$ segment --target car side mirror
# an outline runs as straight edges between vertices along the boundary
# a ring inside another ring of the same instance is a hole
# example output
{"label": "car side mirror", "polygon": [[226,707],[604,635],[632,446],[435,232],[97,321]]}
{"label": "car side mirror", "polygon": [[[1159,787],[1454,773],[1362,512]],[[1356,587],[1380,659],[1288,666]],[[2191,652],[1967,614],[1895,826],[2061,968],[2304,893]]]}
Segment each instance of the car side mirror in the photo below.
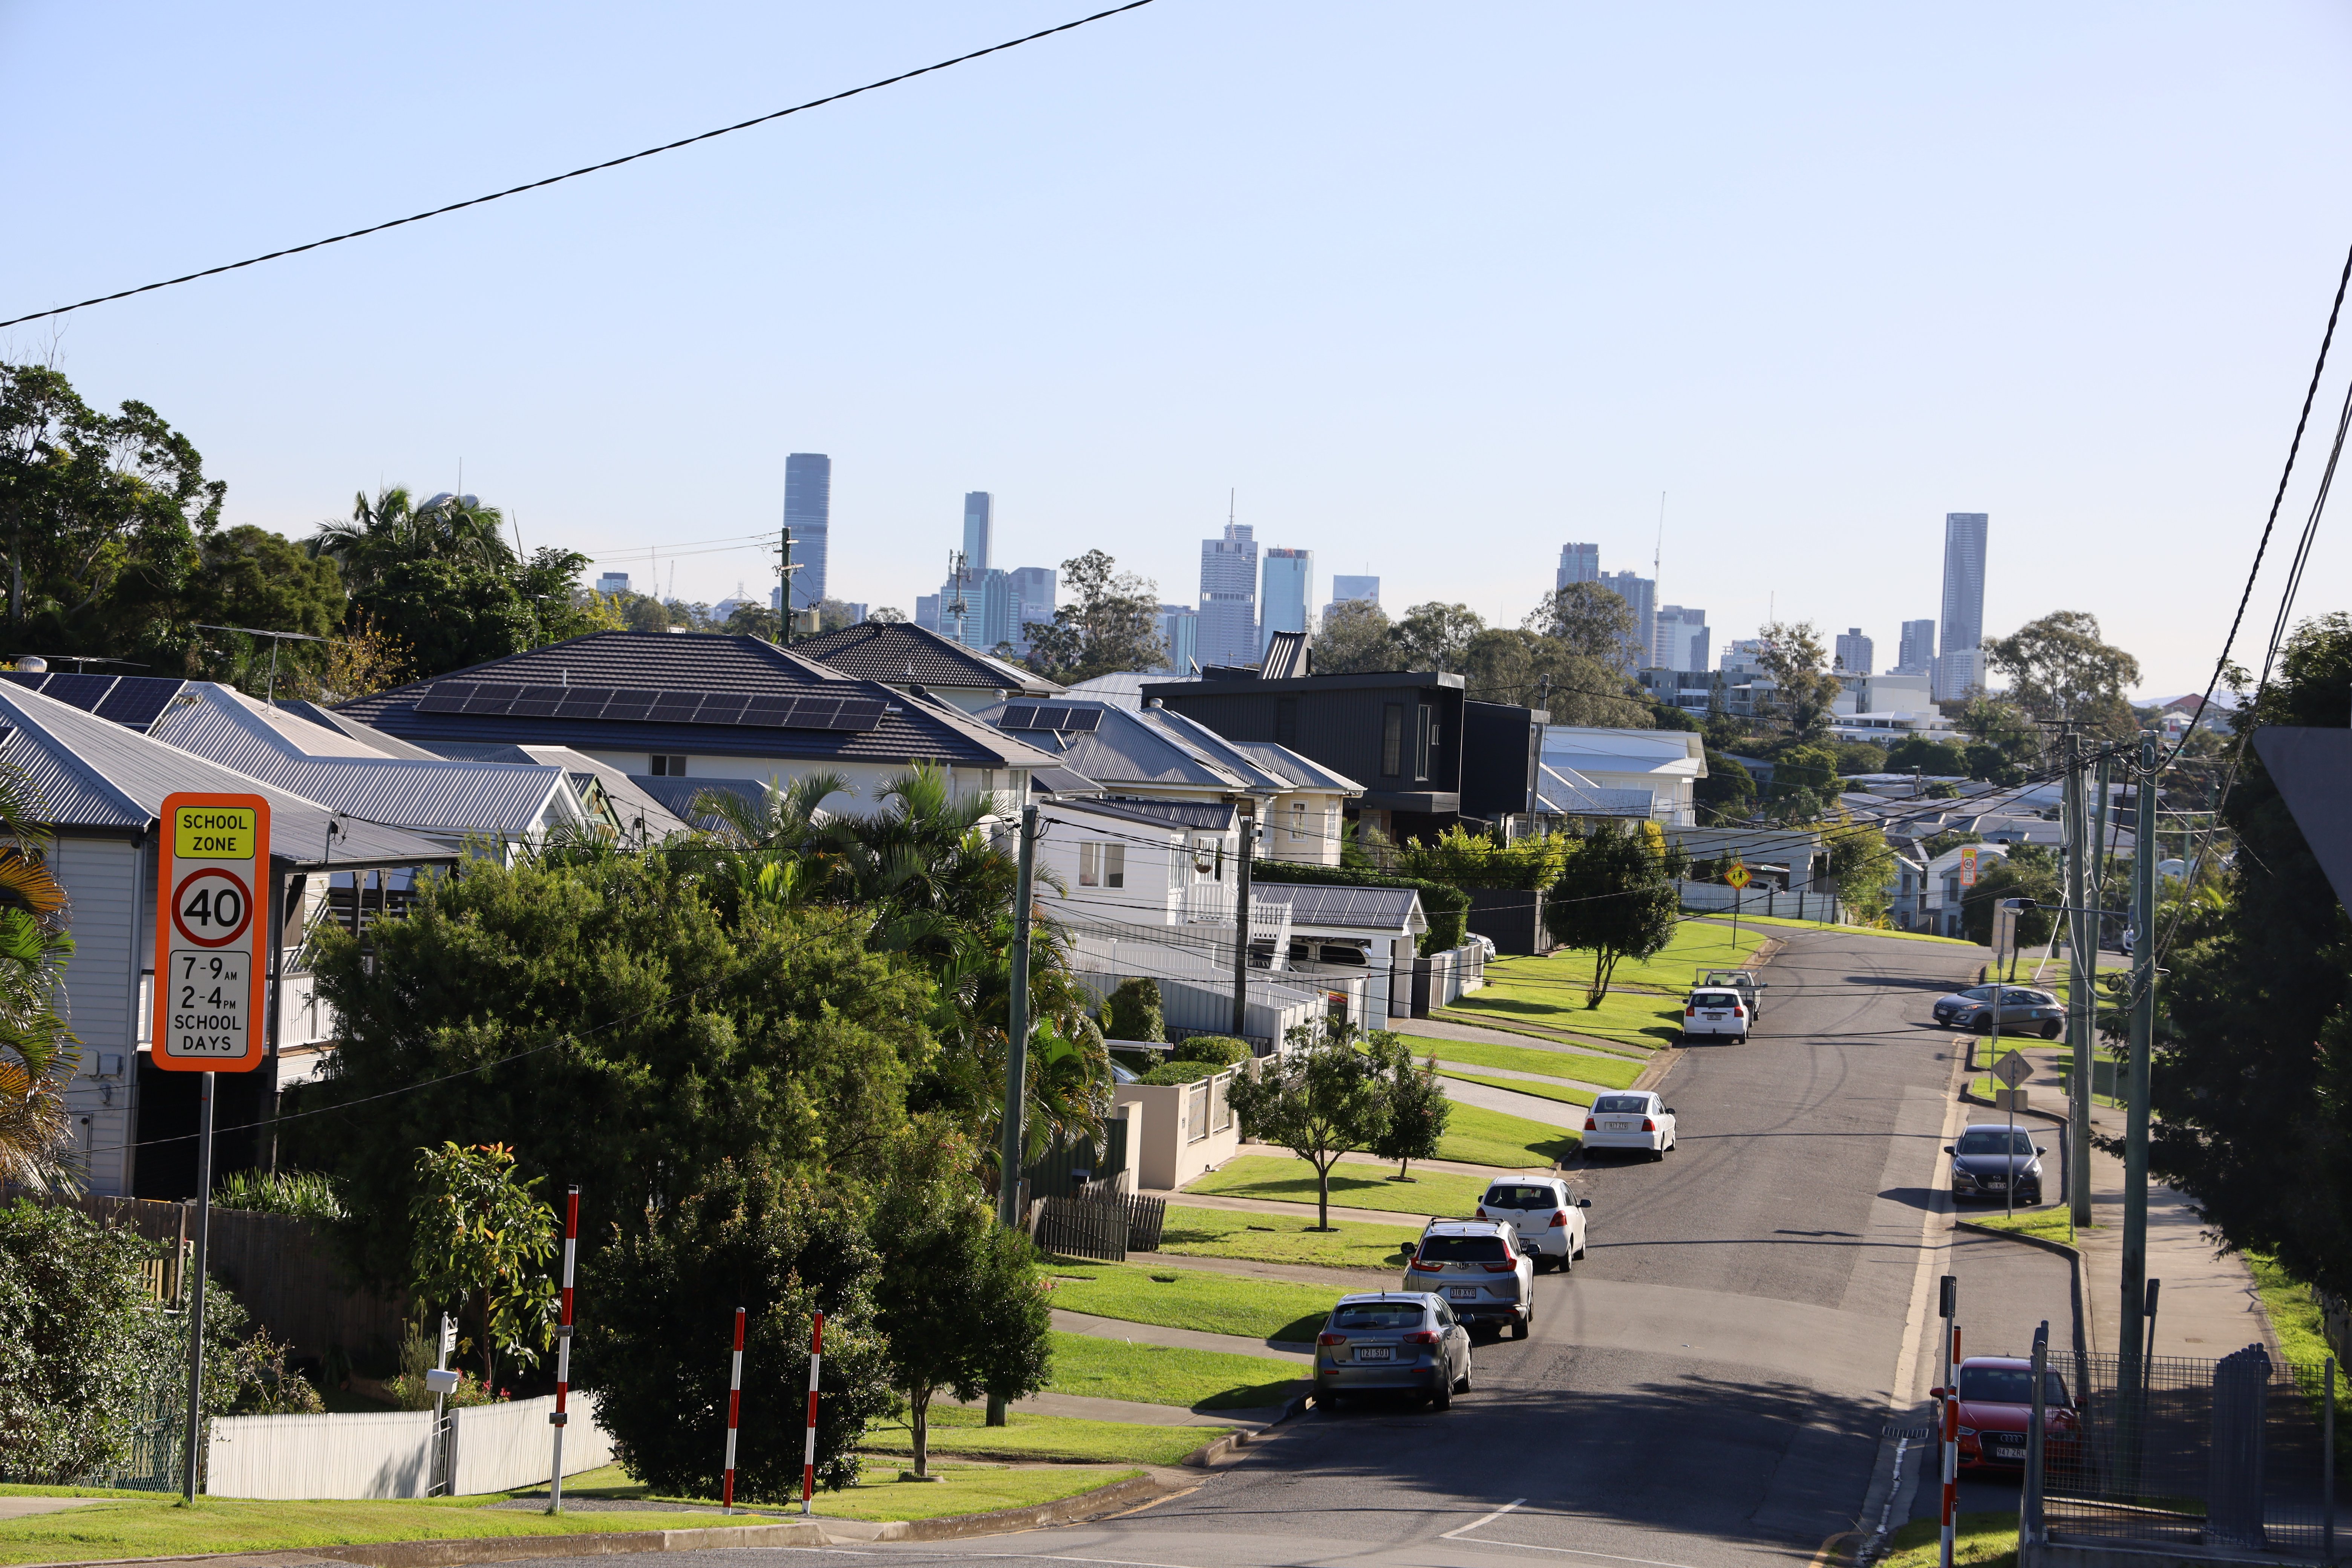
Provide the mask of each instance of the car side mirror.
{"label": "car side mirror", "polygon": [[1943,1152],[1948,1154],[1956,1154],[1957,1151],[1955,1146],[1951,1145],[1947,1145],[1943,1147]]}
{"label": "car side mirror", "polygon": [[1939,1400],[1946,1397],[1948,1390],[1943,1387],[1939,1386],[1929,1389],[1929,1397]]}
{"label": "car side mirror", "polygon": [[1592,1205],[1591,1200],[1588,1198],[1580,1198],[1578,1202],[1578,1207],[1584,1209],[1590,1209]]}
{"label": "car side mirror", "polygon": [[2037,1145],[2032,1148],[2033,1153],[2037,1156],[2046,1155],[2049,1152],[2045,1147]]}
{"label": "car side mirror", "polygon": [[1668,1116],[1675,1116],[1676,1113],[1674,1108],[1670,1106],[1664,1109],[1663,1113]]}
{"label": "car side mirror", "polygon": [[1399,1249],[1402,1255],[1408,1258],[1413,1258],[1417,1253],[1417,1243],[1408,1242],[1401,1245]]}

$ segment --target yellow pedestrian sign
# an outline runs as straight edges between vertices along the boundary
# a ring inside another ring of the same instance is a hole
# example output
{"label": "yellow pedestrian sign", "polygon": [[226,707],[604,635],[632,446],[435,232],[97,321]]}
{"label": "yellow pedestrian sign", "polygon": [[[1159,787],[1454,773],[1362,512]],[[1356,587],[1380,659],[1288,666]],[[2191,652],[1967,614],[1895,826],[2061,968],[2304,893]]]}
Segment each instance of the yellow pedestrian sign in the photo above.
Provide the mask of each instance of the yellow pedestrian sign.
{"label": "yellow pedestrian sign", "polygon": [[1742,861],[1736,861],[1725,874],[1725,882],[1736,889],[1745,889],[1751,879],[1750,873]]}

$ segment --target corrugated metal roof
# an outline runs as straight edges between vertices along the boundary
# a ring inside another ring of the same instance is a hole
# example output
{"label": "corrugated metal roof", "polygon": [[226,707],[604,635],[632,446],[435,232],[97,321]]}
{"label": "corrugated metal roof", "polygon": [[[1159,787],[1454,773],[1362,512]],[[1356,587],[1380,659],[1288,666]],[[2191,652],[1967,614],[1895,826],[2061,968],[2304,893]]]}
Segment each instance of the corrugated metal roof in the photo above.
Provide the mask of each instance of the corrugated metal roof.
{"label": "corrugated metal roof", "polygon": [[439,754],[364,724],[316,703],[304,700],[280,700],[277,707],[306,721],[344,733],[383,755],[429,760]]}
{"label": "corrugated metal roof", "polygon": [[[0,720],[14,731],[0,755],[25,772],[46,820],[57,828],[147,829],[159,820],[163,798],[179,792],[259,794],[272,803],[272,858],[302,866],[330,858],[337,864],[423,864],[453,861],[456,852],[418,835],[360,818],[341,819],[319,802],[29,691],[0,682]],[[331,856],[326,850],[329,822],[340,826]]]}
{"label": "corrugated metal roof", "polygon": [[[1108,786],[1154,789],[1180,786],[1219,791],[1249,791],[1256,787],[1255,773],[1223,766],[1160,727],[1146,722],[1141,713],[1100,701],[1062,700],[1047,702],[1024,701],[1023,705],[1048,710],[1094,709],[1104,716],[1091,731],[1021,731],[1037,737],[1041,746],[1061,745],[1059,763]],[[975,717],[991,724],[1004,716],[1010,703],[982,709]]]}
{"label": "corrugated metal roof", "polygon": [[217,683],[192,682],[152,730],[152,737],[353,816],[426,833],[520,835],[541,831],[574,814],[576,803],[562,768],[535,762],[511,763],[387,757],[364,749],[352,737],[270,709]]}
{"label": "corrugated metal roof", "polygon": [[1262,766],[1292,781],[1300,787],[1330,790],[1350,794],[1363,794],[1367,786],[1276,742],[1258,741],[1230,741],[1226,743],[1258,760]]}
{"label": "corrugated metal roof", "polygon": [[818,763],[863,763],[1022,768],[1053,765],[1055,759],[992,729],[948,715],[877,682],[861,680],[753,637],[710,634],[653,635],[606,631],[439,676],[435,680],[471,676],[511,683],[776,694],[867,696],[886,700],[886,711],[874,731],[817,731],[416,712],[415,704],[433,682],[418,682],[339,706],[340,714],[437,751],[443,742],[558,745],[579,749],[786,758]]}
{"label": "corrugated metal roof", "polygon": [[1038,675],[981,654],[948,637],[908,622],[888,623],[869,622],[793,642],[791,651],[858,678],[897,686],[918,683],[931,687],[990,689],[1003,688],[1039,696],[1059,693],[1060,685]]}
{"label": "corrugated metal roof", "polygon": [[632,774],[575,751],[556,747],[515,748],[530,759],[597,778],[612,800],[623,829],[634,835],[642,824],[643,833],[657,841],[690,829],[690,823],[680,814],[675,813],[659,798],[642,787]]}
{"label": "corrugated metal roof", "polygon": [[1227,804],[1196,801],[1080,797],[1056,800],[1054,804],[1059,808],[1169,828],[1222,832],[1231,828],[1236,808]]}
{"label": "corrugated metal roof", "polygon": [[1539,765],[1537,787],[1537,811],[1546,815],[1568,816],[1649,817],[1654,802],[1651,790],[1597,786],[1571,770],[1564,770],[1547,763]]}
{"label": "corrugated metal roof", "polygon": [[1256,883],[1252,887],[1253,899],[1271,903],[1281,902],[1290,905],[1292,928],[1331,928],[1417,934],[1427,929],[1415,889]]}

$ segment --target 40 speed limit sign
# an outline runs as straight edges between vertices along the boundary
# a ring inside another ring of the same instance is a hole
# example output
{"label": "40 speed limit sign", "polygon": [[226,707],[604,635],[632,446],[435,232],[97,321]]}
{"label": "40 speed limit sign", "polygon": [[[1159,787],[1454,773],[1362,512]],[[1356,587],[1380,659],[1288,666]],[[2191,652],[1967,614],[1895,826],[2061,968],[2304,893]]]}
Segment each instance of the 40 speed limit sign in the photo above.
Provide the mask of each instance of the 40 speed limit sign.
{"label": "40 speed limit sign", "polygon": [[157,906],[152,1060],[157,1068],[181,1071],[240,1072],[259,1067],[267,1043],[262,1019],[269,925],[269,806],[259,795],[174,794],[163,801]]}

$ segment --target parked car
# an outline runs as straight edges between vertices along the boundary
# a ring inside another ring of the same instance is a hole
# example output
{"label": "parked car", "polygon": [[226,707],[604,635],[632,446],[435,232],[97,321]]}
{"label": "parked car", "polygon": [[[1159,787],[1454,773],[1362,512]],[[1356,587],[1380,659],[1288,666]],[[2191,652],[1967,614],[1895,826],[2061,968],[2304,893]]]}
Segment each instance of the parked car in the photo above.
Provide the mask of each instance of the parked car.
{"label": "parked car", "polygon": [[1407,1247],[1408,1265],[1402,1286],[1407,1292],[1437,1292],[1455,1315],[1469,1322],[1508,1324],[1516,1338],[1526,1339],[1532,1322],[1534,1266],[1528,1253],[1517,1245],[1516,1226],[1496,1220],[1432,1220],[1418,1242]]}
{"label": "parked car", "polygon": [[1539,1177],[1498,1179],[1492,1184],[1480,1201],[1475,1218],[1507,1222],[1514,1227],[1518,1249],[1528,1254],[1538,1271],[1549,1268],[1566,1272],[1586,1253],[1587,1224],[1584,1211],[1591,1202],[1574,1197],[1562,1179]]}
{"label": "parked car", "polygon": [[2064,1033],[2065,1007],[2053,992],[2012,985],[1996,987],[1989,984],[1975,986],[1938,998],[1933,1008],[1935,1020],[1939,1026],[1982,1032],[1993,1026],[1993,1003],[1997,991],[2000,998],[2002,1033],[2036,1034],[2053,1040]]}
{"label": "parked car", "polygon": [[1946,1146],[1945,1152],[1952,1155],[1951,1189],[1956,1203],[1967,1198],[1991,1197],[2023,1205],[2039,1205],[2042,1200],[2042,1173],[2039,1157],[2047,1151],[2032,1143],[2028,1131],[1996,1123],[1978,1123],[1968,1127],[1956,1145]]}
{"label": "parked car", "polygon": [[1708,969],[1702,972],[1695,984],[1696,987],[1732,989],[1739,993],[1751,1018],[1760,1018],[1760,991],[1768,985],[1758,978],[1754,971],[1742,969]]}
{"label": "parked car", "polygon": [[1650,1090],[1603,1094],[1597,1097],[1584,1124],[1582,1144],[1587,1152],[1606,1149],[1640,1150],[1660,1161],[1676,1142],[1676,1113],[1664,1105],[1661,1097]]}
{"label": "parked car", "polygon": [[[1958,1377],[1958,1464],[1961,1470],[2023,1469],[2032,1405],[2032,1363],[2028,1359],[2012,1357],[1968,1357],[1961,1362]],[[2054,1370],[2045,1369],[2046,1438],[2061,1468],[2064,1468],[2068,1453],[2079,1447],[2079,1421],[2063,1377]],[[1931,1397],[1944,1398],[1945,1388],[1931,1389]]]}
{"label": "parked car", "polygon": [[1727,989],[1717,990],[1694,990],[1686,999],[1680,1037],[1685,1043],[1703,1038],[1729,1038],[1736,1043],[1745,1043],[1753,1021],[1751,1012],[1740,992]]}
{"label": "parked car", "polygon": [[1438,1409],[1448,1407],[1453,1394],[1471,1388],[1472,1342],[1466,1324],[1440,1295],[1428,1291],[1347,1295],[1335,1305],[1318,1341],[1313,1380],[1318,1404],[1335,1410],[1350,1395],[1401,1392],[1427,1397]]}

